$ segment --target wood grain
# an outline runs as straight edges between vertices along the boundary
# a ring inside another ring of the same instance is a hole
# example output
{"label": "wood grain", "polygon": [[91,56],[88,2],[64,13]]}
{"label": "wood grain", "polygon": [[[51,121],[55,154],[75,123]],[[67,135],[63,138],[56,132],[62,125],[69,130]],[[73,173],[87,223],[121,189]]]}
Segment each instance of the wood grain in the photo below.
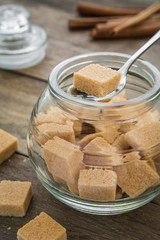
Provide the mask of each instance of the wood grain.
{"label": "wood grain", "polygon": [[[33,1],[39,3],[59,9],[63,9],[64,11],[71,12],[76,11],[77,3],[78,5],[79,0],[67,0],[63,1],[55,0],[35,0]],[[113,1],[107,0],[87,0],[87,2],[89,2],[101,4],[111,6],[122,7],[126,7],[126,5],[131,8],[140,7],[144,7],[148,6],[149,3],[146,1],[145,0],[137,1],[135,5],[135,1],[129,1],[126,3],[126,0],[116,1],[118,0],[111,0]]]}
{"label": "wood grain", "polygon": [[[134,211],[122,215],[112,216],[97,216],[81,213],[63,204],[54,198],[41,184],[37,178],[35,173],[31,166],[29,158],[14,154],[10,159],[5,161],[0,167],[0,181],[5,179],[14,180],[31,181],[33,185],[34,195],[27,213],[25,217],[21,218],[16,217],[0,217],[0,240],[9,240],[16,239],[16,234],[18,229],[32,219],[42,211],[44,211],[65,227],[67,228],[68,240],[113,240],[117,239],[122,240],[137,240],[144,239],[149,240],[151,239],[158,240],[160,236],[160,231],[159,227],[160,223],[160,206],[152,202]],[[160,197],[156,198],[160,200]]]}
{"label": "wood grain", "polygon": [[39,81],[19,74],[6,71],[0,70],[0,128],[4,129],[17,137],[19,142],[19,146],[18,150],[23,153],[27,154],[26,142],[26,138],[27,130],[32,109],[42,91],[44,90],[47,85],[45,82]]}

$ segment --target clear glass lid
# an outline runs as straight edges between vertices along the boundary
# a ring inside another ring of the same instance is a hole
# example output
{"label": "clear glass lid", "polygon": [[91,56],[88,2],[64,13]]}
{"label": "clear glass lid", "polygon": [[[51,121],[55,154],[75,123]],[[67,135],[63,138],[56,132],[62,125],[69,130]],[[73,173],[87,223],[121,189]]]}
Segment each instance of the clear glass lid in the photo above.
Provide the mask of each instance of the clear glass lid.
{"label": "clear glass lid", "polygon": [[0,68],[11,69],[17,69],[29,67],[35,65],[43,59],[45,55],[45,51],[47,44],[47,35],[44,29],[38,26],[30,24],[30,14],[24,7],[16,5],[2,5],[0,8]]}

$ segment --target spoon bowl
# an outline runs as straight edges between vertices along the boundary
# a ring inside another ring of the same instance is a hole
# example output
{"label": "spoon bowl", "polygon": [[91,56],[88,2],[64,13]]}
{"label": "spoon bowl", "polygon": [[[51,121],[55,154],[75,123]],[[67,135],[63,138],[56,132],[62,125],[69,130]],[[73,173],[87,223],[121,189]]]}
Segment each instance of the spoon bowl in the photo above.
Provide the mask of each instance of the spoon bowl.
{"label": "spoon bowl", "polygon": [[120,82],[118,88],[103,97],[96,97],[92,95],[87,94],[84,92],[79,91],[72,85],[67,89],[67,93],[68,93],[74,97],[78,97],[79,98],[88,100],[93,101],[103,101],[111,98],[116,96],[117,95],[125,88],[126,82],[126,76],[128,71],[131,66],[137,59],[139,57],[160,38],[160,29],[156,34],[145,43],[139,50],[134,53],[122,67],[118,70],[121,74],[121,77]]}

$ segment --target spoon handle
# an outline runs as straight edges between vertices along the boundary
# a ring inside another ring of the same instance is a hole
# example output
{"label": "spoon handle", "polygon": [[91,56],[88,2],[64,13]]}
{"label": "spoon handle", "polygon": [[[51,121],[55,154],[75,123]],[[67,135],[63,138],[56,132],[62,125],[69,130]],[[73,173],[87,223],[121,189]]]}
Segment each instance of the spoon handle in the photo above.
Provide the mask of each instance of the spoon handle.
{"label": "spoon handle", "polygon": [[160,29],[154,36],[141,47],[138,51],[134,53],[130,59],[122,66],[120,70],[122,74],[126,74],[128,70],[131,66],[136,60],[139,56],[140,56],[151,46],[160,38]]}

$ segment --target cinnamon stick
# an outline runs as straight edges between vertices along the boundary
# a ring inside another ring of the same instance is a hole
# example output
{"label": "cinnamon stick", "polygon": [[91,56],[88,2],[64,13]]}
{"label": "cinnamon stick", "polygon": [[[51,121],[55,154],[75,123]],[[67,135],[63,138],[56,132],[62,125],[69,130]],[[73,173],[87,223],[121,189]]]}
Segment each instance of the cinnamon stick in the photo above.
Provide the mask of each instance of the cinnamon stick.
{"label": "cinnamon stick", "polygon": [[145,20],[147,19],[155,13],[159,11],[160,9],[160,3],[158,2],[156,2],[135,16],[132,17],[119,25],[113,29],[113,33],[115,34],[119,34],[117,33],[124,30],[128,27],[133,26],[140,23]]}
{"label": "cinnamon stick", "polygon": [[125,31],[119,32],[115,35],[111,34],[113,33],[113,29],[116,25],[117,24],[116,22],[112,22],[105,24],[97,25],[90,33],[91,36],[95,39],[112,39],[125,38],[142,37],[146,37],[151,36],[157,32],[160,28],[160,19],[154,19],[150,20],[146,20],[138,25],[131,27],[126,28]]}
{"label": "cinnamon stick", "polygon": [[119,23],[121,18],[124,22],[124,20],[130,18],[127,16],[117,16],[111,17],[113,16],[109,17],[111,16],[107,17],[95,17],[79,18],[73,18],[69,20],[69,29],[73,30],[84,29],[91,28],[96,26],[96,24],[101,23],[105,23],[112,20],[112,21],[117,20]]}
{"label": "cinnamon stick", "polygon": [[[100,34],[102,33],[103,34],[106,32],[110,31],[110,34],[113,34],[113,29],[117,27],[120,24],[125,22],[123,21],[128,21],[126,20],[131,18],[129,17],[125,17],[127,18],[118,18],[112,19],[106,22],[107,23],[102,23],[96,24],[95,28],[97,33]],[[149,19],[144,21],[144,24],[148,24],[153,23],[151,24],[158,23],[159,23],[159,28],[160,26],[160,15],[158,14],[153,16]],[[141,26],[143,25],[141,22]]]}
{"label": "cinnamon stick", "polygon": [[124,15],[133,15],[139,13],[142,9],[123,8],[122,8],[106,6],[106,5],[95,4],[87,2],[82,1],[80,2],[79,2],[77,6],[77,10],[81,15],[90,16],[112,16],[119,15],[117,16]]}

